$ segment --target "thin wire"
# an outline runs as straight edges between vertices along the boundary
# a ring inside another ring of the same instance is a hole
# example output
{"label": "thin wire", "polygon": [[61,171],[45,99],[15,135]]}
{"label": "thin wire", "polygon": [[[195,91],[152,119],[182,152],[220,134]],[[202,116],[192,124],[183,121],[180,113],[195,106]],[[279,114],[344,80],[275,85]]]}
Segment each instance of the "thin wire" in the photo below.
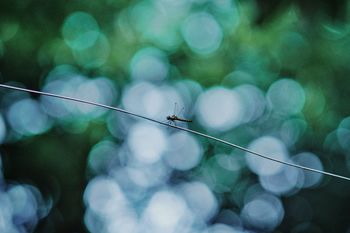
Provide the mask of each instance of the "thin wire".
{"label": "thin wire", "polygon": [[229,142],[206,134],[179,126],[173,125],[141,115],[119,108],[94,102],[76,98],[55,94],[44,92],[23,88],[11,86],[10,85],[0,84],[0,87],[10,89],[37,94],[58,98],[82,103],[96,106],[116,111],[120,112],[139,118],[143,119],[160,124],[165,126],[174,128],[212,140],[219,142],[232,147],[262,158],[279,163],[289,166],[325,175],[350,181],[350,178],[336,174],[319,170],[285,161],[273,158],[254,151],[250,150],[246,148]]}

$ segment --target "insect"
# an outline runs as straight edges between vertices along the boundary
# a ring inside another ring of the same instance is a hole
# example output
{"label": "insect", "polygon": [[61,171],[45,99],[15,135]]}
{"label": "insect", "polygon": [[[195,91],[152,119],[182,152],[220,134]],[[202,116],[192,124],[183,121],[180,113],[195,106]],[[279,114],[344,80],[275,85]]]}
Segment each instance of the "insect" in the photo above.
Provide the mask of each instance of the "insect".
{"label": "insect", "polygon": [[[178,117],[175,113],[176,113],[177,102],[176,104],[175,102],[174,113],[175,114],[167,116],[166,119],[167,119],[169,123],[173,123],[175,126],[176,121],[185,122],[189,123],[193,121],[191,120]],[[183,107],[179,113],[180,114],[184,109]]]}

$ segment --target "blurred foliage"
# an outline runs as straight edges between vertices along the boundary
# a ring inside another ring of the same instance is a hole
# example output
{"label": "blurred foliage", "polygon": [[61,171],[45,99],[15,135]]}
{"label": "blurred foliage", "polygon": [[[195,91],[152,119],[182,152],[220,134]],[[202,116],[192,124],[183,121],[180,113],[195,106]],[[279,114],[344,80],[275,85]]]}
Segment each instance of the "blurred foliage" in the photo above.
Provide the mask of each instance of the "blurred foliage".
{"label": "blurred foliage", "polygon": [[[348,120],[350,110],[347,101],[350,97],[349,87],[350,29],[348,22],[348,2],[344,0],[324,0],[315,2],[298,0],[214,1],[194,0],[187,4],[182,1],[172,9],[161,9],[171,0],[155,1],[115,1],[111,0],[95,1],[23,1],[0,1],[0,79],[2,83],[19,84],[39,91],[52,80],[69,82],[58,74],[63,66],[69,65],[69,72],[84,76],[83,83],[103,77],[116,87],[116,92],[112,91],[110,105],[119,103],[138,75],[150,74],[150,82],[160,88],[163,83],[176,88],[180,81],[194,81],[201,86],[192,84],[188,99],[195,99],[202,88],[211,92],[227,91],[216,87],[235,88],[244,84],[255,86],[260,91],[250,92],[267,99],[270,105],[280,108],[280,112],[263,113],[250,122],[230,125],[227,130],[205,127],[206,120],[197,116],[199,123],[193,123],[195,129],[204,130],[246,147],[254,138],[271,135],[287,142],[295,134],[297,139],[287,146],[292,155],[306,150],[318,155],[325,170],[347,175],[350,168],[350,151],[348,146],[350,127]],[[36,232],[86,232],[84,191],[91,178],[98,175],[88,169],[88,156],[93,146],[105,139],[115,141],[121,148],[125,140],[111,133],[111,123],[106,124],[106,119],[114,118],[103,114],[84,119],[81,113],[73,113],[71,119],[63,120],[50,116],[46,128],[39,132],[18,136],[10,120],[6,118],[7,135],[1,146],[4,180],[0,190],[6,190],[5,184],[31,184],[39,189],[44,200],[52,205],[49,213],[35,224],[32,230]],[[272,229],[250,229],[259,231],[294,232],[346,232],[349,228],[349,183],[340,180],[323,177],[323,181],[314,187],[286,195],[281,197],[285,213],[281,224]],[[174,171],[169,182],[175,184],[201,175],[220,201],[219,210],[230,209],[239,212],[243,207],[244,193],[249,192],[253,183],[263,182],[247,169],[234,174],[223,169],[213,155],[228,154],[243,157],[243,153],[201,141],[205,156],[197,167],[188,171]],[[159,63],[148,63],[139,71],[133,71],[142,60],[142,56],[154,56],[168,65],[166,77],[152,80],[152,68]],[[1,115],[4,119],[16,101],[27,96],[4,90],[0,90]],[[210,25],[210,32],[192,32],[202,25]],[[284,108],[283,102],[295,98],[293,109]],[[213,223],[221,216],[217,214],[209,220]],[[272,94],[274,84],[281,93]],[[129,121],[117,119],[128,127]],[[79,91],[73,85],[71,95]],[[98,110],[80,110],[92,114]],[[201,41],[209,36],[211,41]],[[207,101],[211,98],[201,95]]]}
{"label": "blurred foliage", "polygon": [[347,13],[347,0],[339,0],[335,1],[327,0],[318,1],[316,5],[314,2],[308,2],[300,0],[284,0],[280,1],[276,0],[263,0],[261,1],[255,1],[255,4],[257,4],[257,10],[258,14],[255,20],[256,23],[261,24],[271,19],[273,20],[274,16],[284,11],[290,7],[293,6],[297,7],[305,18],[312,23],[316,23],[317,24],[319,20],[332,21],[338,21],[345,22]]}

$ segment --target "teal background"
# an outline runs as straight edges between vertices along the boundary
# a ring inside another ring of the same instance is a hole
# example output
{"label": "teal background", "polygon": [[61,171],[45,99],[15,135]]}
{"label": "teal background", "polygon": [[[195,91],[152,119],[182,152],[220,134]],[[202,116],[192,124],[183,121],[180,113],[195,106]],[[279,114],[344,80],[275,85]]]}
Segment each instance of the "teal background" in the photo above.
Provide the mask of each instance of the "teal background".
{"label": "teal background", "polygon": [[[348,22],[349,7],[347,1],[319,1],[306,4],[301,1],[235,1],[221,0],[173,1],[169,0],[149,1],[4,1],[0,3],[0,83],[57,93],[117,106],[162,120],[173,111],[174,101],[185,107],[184,115],[195,122],[188,127],[273,156],[280,152],[295,162],[350,177],[350,119],[349,96],[350,28]],[[0,228],[5,232],[117,232],[118,227],[108,228],[111,221],[101,213],[94,212],[88,189],[96,179],[103,177],[117,183],[130,203],[140,226],[157,233],[144,219],[158,190],[171,190],[171,195],[180,203],[182,184],[201,182],[215,199],[214,210],[204,218],[189,227],[180,220],[175,225],[187,227],[189,232],[218,232],[217,224],[224,224],[236,231],[267,232],[349,232],[349,199],[350,183],[336,178],[321,177],[285,169],[286,181],[271,176],[276,168],[268,162],[260,170],[254,161],[263,162],[231,148],[200,138],[183,138],[168,128],[147,128],[129,116],[29,94],[0,89],[0,152],[1,156],[0,211],[5,223]],[[282,206],[283,212],[248,212],[247,203],[257,195],[266,195],[281,204],[272,205],[272,209]],[[126,184],[135,178],[129,173],[122,173],[126,167],[144,172],[144,183],[130,187]],[[146,138],[168,141],[164,147],[146,147],[154,144]],[[176,151],[181,140],[188,141],[192,147],[186,151]],[[136,162],[131,158],[136,155],[152,154],[161,156],[152,157]],[[200,218],[194,207],[184,198],[193,214],[185,219]],[[151,174],[159,172],[160,181],[153,181]],[[282,191],[277,189],[290,181],[291,186]],[[301,153],[312,153],[305,157],[294,157]],[[182,230],[169,227],[168,232],[178,232]],[[257,213],[257,220],[246,215]],[[173,161],[178,155],[183,161]],[[191,161],[191,153],[198,156]]]}

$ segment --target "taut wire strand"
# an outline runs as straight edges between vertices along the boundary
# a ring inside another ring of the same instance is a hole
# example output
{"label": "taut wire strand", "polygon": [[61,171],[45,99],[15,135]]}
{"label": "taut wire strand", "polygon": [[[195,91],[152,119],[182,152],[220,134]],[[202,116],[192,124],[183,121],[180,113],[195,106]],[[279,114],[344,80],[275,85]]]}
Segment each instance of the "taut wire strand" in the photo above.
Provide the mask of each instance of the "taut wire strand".
{"label": "taut wire strand", "polygon": [[162,122],[158,120],[154,119],[138,114],[119,108],[90,101],[85,100],[51,93],[39,91],[2,84],[0,84],[0,87],[15,90],[48,96],[68,100],[96,106],[116,111],[130,115],[139,118],[143,119],[180,130],[212,140],[219,142],[232,147],[246,152],[253,155],[272,161],[300,169],[325,175],[346,180],[350,181],[350,178],[336,174],[319,170],[285,161],[273,158],[270,157],[235,144],[212,136],[193,130],[178,126]]}

